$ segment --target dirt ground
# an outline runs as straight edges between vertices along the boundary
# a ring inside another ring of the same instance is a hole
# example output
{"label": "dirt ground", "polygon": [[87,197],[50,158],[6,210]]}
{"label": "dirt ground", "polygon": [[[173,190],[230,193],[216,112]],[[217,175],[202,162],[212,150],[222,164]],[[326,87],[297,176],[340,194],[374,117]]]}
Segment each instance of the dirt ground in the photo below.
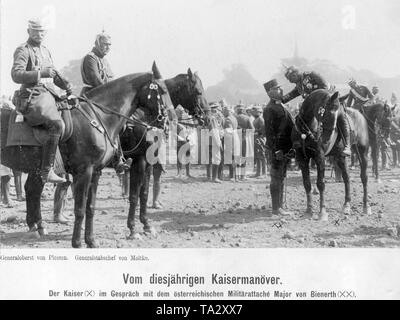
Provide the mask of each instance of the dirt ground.
{"label": "dirt ground", "polygon": [[[400,247],[400,168],[381,172],[382,182],[378,183],[370,176],[369,181],[369,193],[372,215],[363,215],[362,206],[362,188],[358,169],[351,171],[352,211],[351,215],[343,215],[344,187],[342,183],[336,183],[332,177],[330,168],[326,172],[326,208],[329,214],[329,222],[314,221],[305,216],[306,200],[300,171],[289,171],[286,195],[288,209],[294,213],[289,219],[270,215],[269,176],[237,183],[225,181],[221,185],[206,181],[204,169],[199,166],[191,169],[195,179],[177,178],[175,169],[171,168],[163,175],[161,200],[164,208],[159,210],[149,209],[148,214],[157,235],[145,235],[138,218],[136,228],[141,234],[136,240],[127,240],[128,230],[126,226],[128,204],[126,199],[122,198],[118,178],[112,169],[104,170],[100,182],[94,227],[96,239],[100,247],[119,248],[131,247],[152,248],[246,248],[289,247],[311,248],[332,247]],[[73,212],[73,201],[70,190],[65,214],[71,219],[70,225],[61,225],[52,222],[53,199],[53,186],[46,185],[42,203],[42,215],[47,224],[48,235],[39,239],[28,233],[25,221],[25,202],[15,202],[15,189],[11,186],[11,196],[14,208],[1,207],[0,248],[71,248]],[[319,196],[314,196],[314,210],[317,210]],[[152,198],[151,186],[149,204]]]}

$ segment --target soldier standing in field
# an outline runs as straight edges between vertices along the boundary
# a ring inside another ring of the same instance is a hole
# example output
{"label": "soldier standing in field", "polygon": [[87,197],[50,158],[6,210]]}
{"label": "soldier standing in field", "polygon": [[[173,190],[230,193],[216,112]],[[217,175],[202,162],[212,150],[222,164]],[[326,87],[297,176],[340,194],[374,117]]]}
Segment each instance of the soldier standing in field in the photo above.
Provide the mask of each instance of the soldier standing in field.
{"label": "soldier standing in field", "polygon": [[267,144],[268,149],[271,151],[271,164],[270,177],[271,175],[270,189],[272,205],[272,214],[277,215],[292,215],[283,209],[283,200],[284,182],[287,172],[287,167],[289,160],[285,155],[289,152],[292,147],[291,132],[294,125],[289,112],[282,103],[283,94],[278,82],[274,79],[264,84],[264,87],[270,99],[270,100],[263,112],[263,116],[265,124],[265,128]]}

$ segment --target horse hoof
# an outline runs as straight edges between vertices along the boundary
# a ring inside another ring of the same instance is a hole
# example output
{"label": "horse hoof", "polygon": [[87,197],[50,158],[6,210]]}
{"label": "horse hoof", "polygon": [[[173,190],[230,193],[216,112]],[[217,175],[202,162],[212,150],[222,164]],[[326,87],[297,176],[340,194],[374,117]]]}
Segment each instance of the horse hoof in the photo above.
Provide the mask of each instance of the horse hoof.
{"label": "horse hoof", "polygon": [[320,220],[319,214],[316,213],[312,215],[312,219],[318,221],[316,220]]}
{"label": "horse hoof", "polygon": [[363,210],[364,214],[367,215],[372,215],[372,210],[370,206],[366,206],[368,207],[364,207]]}
{"label": "horse hoof", "polygon": [[351,209],[350,205],[346,204],[343,206],[343,214],[346,215],[350,215],[351,211]]}
{"label": "horse hoof", "polygon": [[38,228],[38,230],[37,230],[39,235],[41,236],[39,237],[43,237],[47,235],[48,235],[48,233],[47,229],[43,228]]}
{"label": "horse hoof", "polygon": [[319,220],[323,222],[327,222],[329,220],[328,215],[325,211],[323,212],[321,212]]}
{"label": "horse hoof", "polygon": [[309,206],[306,210],[305,214],[308,216],[312,216],[313,214],[313,209],[310,207]]}
{"label": "horse hoof", "polygon": [[72,247],[74,248],[78,248],[78,249],[82,247],[82,245],[81,241],[72,241]]}
{"label": "horse hoof", "polygon": [[315,195],[319,195],[319,190],[315,187],[314,187],[312,192],[314,196]]}
{"label": "horse hoof", "polygon": [[137,240],[141,241],[143,240],[141,236],[140,235],[140,234],[133,232],[132,231],[128,237],[127,235],[127,240]]}
{"label": "horse hoof", "polygon": [[144,227],[144,231],[146,235],[156,236],[157,234],[156,230],[155,229],[155,228],[148,226],[149,227]]}
{"label": "horse hoof", "polygon": [[97,241],[92,240],[87,242],[86,241],[87,248],[97,248],[99,247],[97,243],[95,242]]}

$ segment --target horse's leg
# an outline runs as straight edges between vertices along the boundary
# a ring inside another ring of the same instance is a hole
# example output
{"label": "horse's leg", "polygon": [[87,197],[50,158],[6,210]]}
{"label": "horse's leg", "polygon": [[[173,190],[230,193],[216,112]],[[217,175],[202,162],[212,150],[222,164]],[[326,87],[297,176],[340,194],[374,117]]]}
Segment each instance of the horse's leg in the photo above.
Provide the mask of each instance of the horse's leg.
{"label": "horse's leg", "polygon": [[373,166],[373,173],[375,176],[375,178],[376,182],[380,183],[381,182],[379,174],[378,159],[378,151],[376,138],[372,138],[371,145],[371,155]]}
{"label": "horse's leg", "polygon": [[[145,232],[154,234],[155,232],[153,228],[151,226],[148,220],[147,215],[147,207],[149,188],[149,184],[151,173],[151,166],[147,164],[145,171],[143,184],[142,184],[140,192],[140,222],[143,224]],[[157,172],[154,176],[154,180],[155,180],[159,177],[156,177]],[[154,171],[154,166],[153,169]]]}
{"label": "horse's leg", "polygon": [[74,188],[74,208],[75,220],[72,239],[72,248],[81,248],[81,230],[83,221],[85,214],[86,207],[91,179],[92,179],[93,167],[91,166],[87,167],[85,171],[81,172],[74,176],[74,182],[73,180]]}
{"label": "horse's leg", "polygon": [[368,199],[368,177],[367,173],[368,161],[368,157],[367,148],[359,145],[357,147],[358,149],[359,159],[361,171],[360,170],[360,175],[363,186],[363,210],[364,214],[368,214],[368,215],[372,214]]}
{"label": "horse's leg", "polygon": [[26,221],[30,231],[36,231],[36,227],[40,235],[42,236],[46,234],[46,232],[42,224],[41,207],[41,196],[43,189],[44,185],[41,178],[40,174],[37,172],[29,172],[28,176],[24,186],[26,197],[26,208],[27,210]]}
{"label": "horse's leg", "polygon": [[145,174],[146,165],[146,161],[140,157],[135,157],[131,166],[130,171],[130,188],[129,201],[130,203],[127,224],[127,226],[130,231],[130,235],[128,237],[129,240],[132,240],[136,238],[135,229],[135,214],[136,208],[138,204],[139,195],[141,186],[142,186]]}
{"label": "horse's leg", "polygon": [[88,248],[97,248],[98,246],[94,238],[93,233],[93,221],[95,209],[97,189],[100,176],[102,172],[97,171],[93,172],[93,173],[88,194],[88,198],[86,207],[85,226],[85,242]]}
{"label": "horse's leg", "polygon": [[326,211],[324,199],[325,181],[324,182],[325,176],[325,160],[323,155],[322,154],[317,156],[315,160],[317,168],[317,187],[319,191],[320,197],[320,212],[319,217],[314,215],[313,219],[318,219],[322,221],[326,221],[328,220],[328,216]]}
{"label": "horse's leg", "polygon": [[309,159],[305,159],[301,158],[303,159],[298,159],[298,163],[300,168],[302,172],[303,184],[305,189],[307,200],[307,207],[306,212],[307,214],[312,215],[313,211],[312,200],[311,188],[312,189],[310,176]]}
{"label": "horse's leg", "polygon": [[341,156],[336,156],[336,161],[342,173],[342,178],[344,183],[345,189],[345,201],[343,207],[343,212],[346,216],[347,215],[351,213],[351,199],[350,184],[350,180],[348,172],[348,167],[347,162],[345,157]]}

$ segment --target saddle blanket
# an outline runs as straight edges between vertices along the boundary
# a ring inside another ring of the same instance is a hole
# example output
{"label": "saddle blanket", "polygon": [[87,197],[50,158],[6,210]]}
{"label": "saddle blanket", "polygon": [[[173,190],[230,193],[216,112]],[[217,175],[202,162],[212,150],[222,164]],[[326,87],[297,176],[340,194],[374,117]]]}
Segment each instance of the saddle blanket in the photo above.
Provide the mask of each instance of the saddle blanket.
{"label": "saddle blanket", "polygon": [[[16,122],[17,114],[15,110],[11,112],[8,128],[8,132],[6,146],[41,146],[47,141],[48,137],[47,131],[39,126],[35,127],[30,126],[26,121]],[[72,133],[72,129],[71,116],[69,111],[62,111],[63,127],[61,138],[61,141],[63,141],[67,138],[69,138]]]}

